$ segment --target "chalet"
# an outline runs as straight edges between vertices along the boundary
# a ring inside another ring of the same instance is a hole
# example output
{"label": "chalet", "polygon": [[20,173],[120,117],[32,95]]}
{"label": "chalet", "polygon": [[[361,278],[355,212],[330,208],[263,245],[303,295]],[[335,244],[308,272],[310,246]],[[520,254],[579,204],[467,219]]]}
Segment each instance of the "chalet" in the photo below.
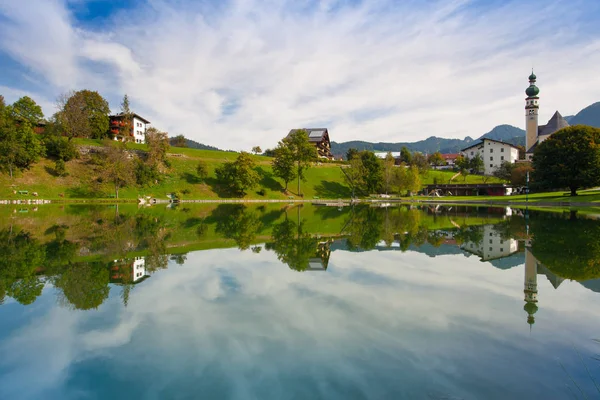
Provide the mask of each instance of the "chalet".
{"label": "chalet", "polygon": [[123,141],[133,141],[136,143],[145,143],[145,135],[147,127],[151,122],[135,113],[131,114],[130,131],[128,135],[123,135],[121,128],[126,125],[125,117],[122,113],[110,116],[110,132],[113,136],[114,140]]}
{"label": "chalet", "polygon": [[327,128],[303,128],[301,129],[294,129],[290,130],[288,136],[293,133],[299,130],[305,130],[308,134],[310,144],[311,143],[316,147],[319,158],[325,158],[333,161],[334,158],[331,152],[331,147],[330,140]]}
{"label": "chalet", "polygon": [[461,155],[466,158],[472,158],[479,155],[483,160],[484,164],[484,175],[491,175],[502,163],[507,162],[513,163],[518,160],[519,154],[519,148],[511,144],[496,140],[485,138],[479,142],[461,150]]}
{"label": "chalet", "polygon": [[446,167],[453,168],[455,165],[456,159],[461,155],[458,153],[453,153],[451,154],[441,154],[442,158],[445,162],[446,163]]}

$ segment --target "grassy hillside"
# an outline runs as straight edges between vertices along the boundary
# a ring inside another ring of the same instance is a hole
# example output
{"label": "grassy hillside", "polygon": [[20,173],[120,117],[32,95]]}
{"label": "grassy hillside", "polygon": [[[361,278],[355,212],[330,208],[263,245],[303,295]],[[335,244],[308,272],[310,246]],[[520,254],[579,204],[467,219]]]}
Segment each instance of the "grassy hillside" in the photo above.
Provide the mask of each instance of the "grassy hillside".
{"label": "grassy hillside", "polygon": [[[216,167],[225,162],[234,160],[238,154],[230,152],[170,147],[168,156],[172,166],[159,184],[146,187],[132,187],[120,189],[120,199],[135,199],[141,196],[149,196],[166,199],[169,194],[175,192],[182,193],[182,199],[219,199],[229,197],[223,187],[216,179],[214,173]],[[6,175],[0,175],[0,199],[15,199],[32,198],[31,193],[36,191],[42,199],[109,199],[114,192],[110,184],[93,184],[96,177],[87,157],[82,157],[68,162],[66,166],[69,175],[65,177],[56,177],[52,160],[43,159],[28,171],[18,174],[12,180]],[[351,193],[349,187],[345,184],[339,164],[314,164],[307,172],[307,181],[301,183],[301,190],[306,199],[321,198],[349,198]],[[288,195],[283,192],[283,182],[273,176],[271,168],[271,158],[262,156],[251,156],[255,159],[261,178],[259,186],[246,195],[245,199],[287,199]],[[435,182],[448,183],[455,173],[444,171],[429,171],[422,179],[423,185]],[[196,167],[200,159],[207,163],[209,175],[205,182],[200,182],[196,174]],[[79,139],[77,145],[100,146],[99,140]],[[468,176],[466,182],[471,183],[483,182],[480,176]],[[147,146],[138,144],[128,144],[131,149],[145,150]],[[19,195],[12,192],[26,189],[31,195]],[[296,194],[296,183],[290,183],[289,191]],[[261,195],[257,193],[260,189],[264,189],[265,194]],[[454,181],[465,182],[461,176]]]}

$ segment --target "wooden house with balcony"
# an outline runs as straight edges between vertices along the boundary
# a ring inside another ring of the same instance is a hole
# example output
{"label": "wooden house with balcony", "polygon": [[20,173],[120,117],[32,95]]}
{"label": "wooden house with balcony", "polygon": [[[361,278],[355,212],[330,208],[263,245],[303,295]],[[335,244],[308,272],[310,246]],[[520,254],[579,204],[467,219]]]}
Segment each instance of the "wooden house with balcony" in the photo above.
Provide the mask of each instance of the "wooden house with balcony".
{"label": "wooden house with balcony", "polygon": [[[122,114],[123,113],[110,116],[110,121],[109,128],[114,140],[125,141],[132,141],[136,143],[145,143],[145,135],[147,127],[151,122],[135,113],[130,114],[130,121],[126,120],[126,116]],[[127,124],[129,122],[129,132],[124,134],[123,129]]]}
{"label": "wooden house with balcony", "polygon": [[331,152],[331,145],[329,135],[327,128],[304,128],[300,129],[294,129],[290,130],[288,136],[297,131],[302,130],[306,131],[308,134],[309,142],[316,147],[319,158],[323,158],[333,160],[334,158]]}

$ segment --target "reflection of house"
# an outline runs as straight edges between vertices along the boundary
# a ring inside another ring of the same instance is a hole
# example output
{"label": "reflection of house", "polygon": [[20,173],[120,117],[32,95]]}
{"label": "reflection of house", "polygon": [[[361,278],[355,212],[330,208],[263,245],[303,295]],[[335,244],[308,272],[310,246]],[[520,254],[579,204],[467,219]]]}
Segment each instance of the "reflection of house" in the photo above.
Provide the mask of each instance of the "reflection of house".
{"label": "reflection of house", "polygon": [[134,259],[116,260],[112,263],[110,270],[110,283],[121,283],[128,284],[126,283],[136,284],[141,282],[150,276],[146,273],[144,257],[135,257]]}
{"label": "reflection of house", "polygon": [[309,263],[307,271],[324,271],[327,269],[331,251],[330,248],[331,241],[326,241],[322,242],[319,242],[317,246],[317,250],[314,257],[309,258]]}
{"label": "reflection of house", "polygon": [[[315,146],[317,150],[318,156],[321,158],[332,159],[334,158],[331,152],[331,146],[328,131],[326,128],[303,128],[308,134],[309,142]],[[289,132],[288,136],[293,133],[301,129],[293,129]]]}
{"label": "reflection of house", "polygon": [[494,184],[431,184],[427,186],[424,192],[427,195],[435,191],[439,191],[442,195],[463,196],[474,196],[478,195],[499,196],[510,195],[513,191],[513,187],[505,184],[492,183]]}
{"label": "reflection of house", "polygon": [[121,128],[126,125],[125,116],[121,114],[110,116],[110,132],[113,136],[115,140],[124,141],[132,140],[136,143],[145,143],[145,135],[147,127],[150,123],[150,122],[137,114],[133,113],[129,122],[130,130],[129,134],[125,135],[121,132]]}
{"label": "reflection of house", "polygon": [[483,238],[480,243],[468,242],[463,243],[461,249],[477,255],[481,257],[482,261],[486,261],[499,258],[506,257],[518,251],[518,241],[514,239],[505,239],[490,225],[485,225],[483,228]]}

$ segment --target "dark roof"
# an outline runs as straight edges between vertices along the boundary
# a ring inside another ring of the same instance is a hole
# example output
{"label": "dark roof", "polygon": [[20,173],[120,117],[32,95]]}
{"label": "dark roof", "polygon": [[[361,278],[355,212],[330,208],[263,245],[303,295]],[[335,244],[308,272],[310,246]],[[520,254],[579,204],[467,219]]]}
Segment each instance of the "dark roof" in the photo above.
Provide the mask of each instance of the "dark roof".
{"label": "dark roof", "polygon": [[[139,114],[133,113],[131,115],[136,118],[140,120],[146,124],[151,124],[151,122],[146,119],[142,117]],[[123,113],[117,113],[119,114],[112,115],[109,117],[114,118],[121,118],[123,115]]]}
{"label": "dark roof", "polygon": [[320,142],[324,139],[330,140],[329,139],[328,132],[327,128],[303,128],[299,129],[293,129],[289,132],[288,136],[297,131],[301,130],[305,130],[308,134],[309,138],[309,142]]}
{"label": "dark roof", "polygon": [[518,147],[510,143],[504,142],[499,140],[487,138],[483,138],[480,142],[477,143],[465,148],[459,151],[461,151],[461,152],[469,149],[475,147],[482,145],[485,141],[490,141],[499,143],[507,145],[516,149],[518,149]]}
{"label": "dark roof", "polygon": [[536,143],[533,144],[526,152],[527,154],[532,153],[533,153],[538,144],[537,140]]}
{"label": "dark roof", "polygon": [[557,110],[555,113],[546,125],[538,126],[538,136],[550,135],[559,130],[565,128],[569,126],[569,124],[562,116]]}

